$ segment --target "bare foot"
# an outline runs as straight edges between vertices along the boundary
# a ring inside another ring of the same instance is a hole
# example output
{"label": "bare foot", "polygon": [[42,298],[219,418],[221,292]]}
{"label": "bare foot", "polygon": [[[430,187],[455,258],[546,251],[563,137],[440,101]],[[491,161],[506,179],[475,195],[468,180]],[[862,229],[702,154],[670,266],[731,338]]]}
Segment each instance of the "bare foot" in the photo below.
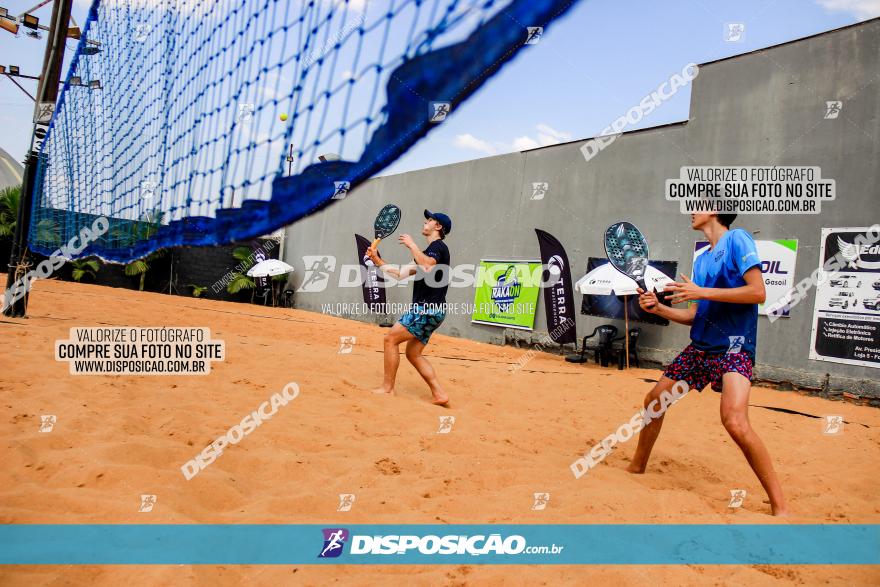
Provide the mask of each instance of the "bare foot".
{"label": "bare foot", "polygon": [[626,470],[630,473],[635,474],[644,474],[646,468],[638,466],[634,463],[630,463],[627,468]]}
{"label": "bare foot", "polygon": [[433,404],[446,407],[449,401],[449,396],[445,394],[433,394],[433,398],[432,402]]}
{"label": "bare foot", "polygon": [[372,390],[372,393],[380,395],[385,395],[394,396],[395,394],[394,388],[387,388],[383,386]]}
{"label": "bare foot", "polygon": [[787,517],[792,515],[790,511],[787,508],[783,507],[785,508],[777,509],[771,508],[773,517],[774,516],[781,517]]}

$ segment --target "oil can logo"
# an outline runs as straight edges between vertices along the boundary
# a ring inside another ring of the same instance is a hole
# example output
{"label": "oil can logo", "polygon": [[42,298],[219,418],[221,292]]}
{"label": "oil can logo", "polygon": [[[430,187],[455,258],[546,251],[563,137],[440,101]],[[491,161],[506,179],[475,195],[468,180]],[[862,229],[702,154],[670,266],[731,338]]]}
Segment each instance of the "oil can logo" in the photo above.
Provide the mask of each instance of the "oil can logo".
{"label": "oil can logo", "polygon": [[351,510],[356,499],[356,494],[339,494],[339,504],[336,511],[342,512],[346,512]]}
{"label": "oil can logo", "polygon": [[47,433],[52,431],[57,420],[56,415],[41,415],[41,422],[39,432],[43,433]]}
{"label": "oil can logo", "polygon": [[823,421],[823,435],[839,435],[843,433],[844,425],[844,417],[841,415],[825,415]]}
{"label": "oil can logo", "polygon": [[534,502],[530,510],[536,511],[540,511],[545,510],[549,502],[550,498],[550,493],[534,493]]}
{"label": "oil can logo", "polygon": [[522,284],[517,280],[515,266],[510,265],[502,276],[498,278],[496,285],[492,288],[491,297],[499,312],[504,313],[509,312],[515,300],[520,294]]}
{"label": "oil can logo", "polygon": [[344,528],[326,528],[321,530],[324,538],[322,549],[317,558],[337,558],[343,553],[344,546],[350,535],[349,531]]}
{"label": "oil can logo", "polygon": [[730,508],[741,508],[746,497],[746,490],[738,489],[731,489],[730,492],[730,500],[728,506]]}

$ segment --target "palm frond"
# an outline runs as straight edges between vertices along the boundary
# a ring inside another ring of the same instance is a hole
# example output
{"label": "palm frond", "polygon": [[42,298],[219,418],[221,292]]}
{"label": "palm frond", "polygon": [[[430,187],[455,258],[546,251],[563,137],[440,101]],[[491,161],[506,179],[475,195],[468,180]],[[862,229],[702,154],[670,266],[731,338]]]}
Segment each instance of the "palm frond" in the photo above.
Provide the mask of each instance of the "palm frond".
{"label": "palm frond", "polygon": [[232,279],[227,286],[227,291],[231,294],[235,294],[241,291],[255,288],[255,283],[253,279],[242,273],[234,273]]}

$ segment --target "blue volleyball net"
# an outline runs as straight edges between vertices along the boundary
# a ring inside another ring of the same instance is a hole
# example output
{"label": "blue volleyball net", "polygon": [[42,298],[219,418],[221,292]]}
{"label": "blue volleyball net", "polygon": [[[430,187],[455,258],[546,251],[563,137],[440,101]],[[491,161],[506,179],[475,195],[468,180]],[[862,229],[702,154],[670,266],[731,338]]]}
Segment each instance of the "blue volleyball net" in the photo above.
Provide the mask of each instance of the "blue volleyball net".
{"label": "blue volleyball net", "polygon": [[126,262],[170,246],[219,244],[268,234],[333,202],[395,160],[460,105],[524,46],[534,44],[544,28],[577,0],[201,0],[96,0],[91,8],[40,156],[29,237],[30,249],[49,255],[100,218],[107,218],[108,228],[85,246],[67,250],[71,257],[97,256],[109,261]]}

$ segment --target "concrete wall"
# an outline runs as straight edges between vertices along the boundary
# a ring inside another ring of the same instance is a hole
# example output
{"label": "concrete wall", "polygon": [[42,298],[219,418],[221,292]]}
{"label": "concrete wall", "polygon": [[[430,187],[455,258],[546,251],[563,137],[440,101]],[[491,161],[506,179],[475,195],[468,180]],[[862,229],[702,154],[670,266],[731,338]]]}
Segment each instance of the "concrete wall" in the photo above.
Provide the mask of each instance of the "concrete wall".
{"label": "concrete wall", "polygon": [[[630,219],[648,233],[652,259],[678,260],[681,272],[691,272],[693,243],[698,237],[676,205],[664,199],[664,180],[678,176],[681,165],[820,165],[823,176],[837,180],[837,201],[824,204],[821,215],[741,215],[735,225],[755,232],[758,239],[798,238],[800,242],[795,280],[805,277],[818,265],[821,227],[866,226],[880,221],[880,19],[702,66],[693,88],[689,121],[625,134],[588,163],[580,152],[582,141],[368,180],[341,202],[288,228],[284,259],[296,268],[292,283],[299,287],[303,274],[302,255],[335,255],[340,263],[357,263],[353,232],[371,237],[373,215],[386,203],[396,202],[405,212],[399,231],[419,235],[423,208],[446,211],[455,224],[448,241],[454,263],[476,263],[482,258],[539,258],[534,228],[543,228],[559,238],[566,248],[576,279],[582,275],[589,256],[603,257],[602,230],[615,220]],[[800,386],[845,389],[877,398],[880,394],[879,370],[807,359],[814,299],[812,293],[786,318],[772,324],[760,317],[756,375],[773,381],[790,381]],[[647,326],[643,333],[644,356],[666,362],[688,342],[688,328],[672,325],[668,327]],[[468,315],[449,316],[439,332],[498,344],[523,333],[472,324]],[[324,303],[362,302],[360,289],[331,287],[319,294],[297,293],[296,306],[320,312]],[[408,262],[402,248],[391,242],[381,249],[390,262]],[[842,100],[844,109],[837,120],[824,120],[825,101]],[[448,302],[473,302],[473,289],[450,289]],[[532,182],[549,182],[549,194],[541,201],[530,200]],[[581,334],[608,320],[579,315],[577,326]],[[533,335],[536,342],[547,329],[541,300]],[[412,287],[388,291],[389,301],[408,302]]]}

